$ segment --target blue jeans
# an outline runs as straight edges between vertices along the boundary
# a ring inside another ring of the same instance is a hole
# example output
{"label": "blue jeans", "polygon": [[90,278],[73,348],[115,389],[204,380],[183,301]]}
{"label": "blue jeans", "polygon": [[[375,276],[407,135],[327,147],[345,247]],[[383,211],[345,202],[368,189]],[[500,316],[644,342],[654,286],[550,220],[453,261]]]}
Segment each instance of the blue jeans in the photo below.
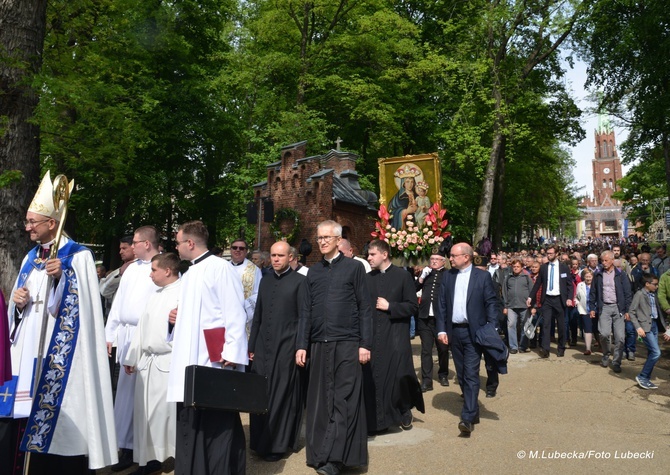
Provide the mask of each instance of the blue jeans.
{"label": "blue jeans", "polygon": [[410,320],[410,338],[414,338],[416,333],[415,317],[411,315]]}
{"label": "blue jeans", "polygon": [[630,354],[634,355],[636,351],[636,343],[637,333],[635,327],[631,321],[625,321],[625,353],[630,355]]}
{"label": "blue jeans", "polygon": [[652,320],[652,326],[650,331],[645,334],[643,341],[648,351],[648,356],[639,375],[639,378],[645,381],[649,381],[654,367],[661,355],[661,352],[659,348],[658,337],[658,329],[656,320]]}
{"label": "blue jeans", "polygon": [[527,309],[521,308],[507,308],[507,324],[508,336],[509,348],[512,350],[518,350],[518,341],[517,322],[525,323]]}

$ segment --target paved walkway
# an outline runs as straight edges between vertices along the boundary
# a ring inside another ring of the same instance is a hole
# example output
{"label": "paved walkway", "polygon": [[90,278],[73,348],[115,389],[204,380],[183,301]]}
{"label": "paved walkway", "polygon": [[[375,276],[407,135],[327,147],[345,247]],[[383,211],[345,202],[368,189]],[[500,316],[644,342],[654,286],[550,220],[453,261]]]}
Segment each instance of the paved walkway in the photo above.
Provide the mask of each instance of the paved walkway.
{"label": "paved walkway", "polygon": [[[535,352],[511,355],[508,375],[502,375],[498,395],[488,400],[480,393],[481,422],[469,438],[461,438],[457,428],[461,407],[460,391],[451,374],[451,387],[443,388],[435,381],[435,390],[425,394],[426,414],[415,413],[414,428],[409,431],[398,430],[369,440],[370,459],[367,474],[516,473],[625,473],[670,474],[670,345],[664,345],[662,358],[654,372],[652,381],[659,385],[659,390],[647,391],[638,388],[634,380],[644,362],[642,350],[635,362],[624,362],[619,375],[599,366],[601,355],[583,356],[580,344],[577,349],[567,349],[564,358],[557,358],[554,345],[550,359],[540,359]],[[304,448],[286,459],[275,463],[265,462],[250,453],[247,474],[315,474],[314,470],[306,466]],[[419,338],[413,341],[415,367],[419,365]],[[482,363],[481,381],[484,386],[485,372]],[[248,417],[243,415],[243,423],[248,429]],[[365,471],[350,471],[344,473],[365,473]],[[106,470],[97,473],[113,473]]]}

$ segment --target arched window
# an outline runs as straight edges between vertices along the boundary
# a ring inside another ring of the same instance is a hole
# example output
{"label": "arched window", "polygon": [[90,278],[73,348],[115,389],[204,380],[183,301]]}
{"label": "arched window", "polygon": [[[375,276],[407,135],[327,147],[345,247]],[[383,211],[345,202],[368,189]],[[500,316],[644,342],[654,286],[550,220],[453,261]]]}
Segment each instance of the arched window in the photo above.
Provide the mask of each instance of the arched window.
{"label": "arched window", "polygon": [[606,189],[607,188],[607,184],[605,179],[603,179],[603,189]]}
{"label": "arched window", "polygon": [[611,178],[609,181],[609,188],[612,189],[613,189],[613,181]]}

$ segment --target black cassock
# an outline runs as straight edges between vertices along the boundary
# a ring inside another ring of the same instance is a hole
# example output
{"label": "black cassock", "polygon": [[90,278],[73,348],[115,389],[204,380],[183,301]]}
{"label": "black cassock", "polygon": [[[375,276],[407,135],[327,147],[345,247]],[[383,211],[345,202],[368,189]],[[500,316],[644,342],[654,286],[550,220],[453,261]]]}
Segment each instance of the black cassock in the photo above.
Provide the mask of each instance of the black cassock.
{"label": "black cassock", "polygon": [[273,271],[261,280],[249,342],[249,352],[255,353],[251,371],[268,377],[269,409],[267,415],[250,414],[250,448],[263,456],[297,450],[305,397],[306,382],[306,371],[295,364],[295,342],[301,297],[305,276],[290,270],[279,276]]}
{"label": "black cassock", "polygon": [[[418,314],[418,306],[413,278],[408,272],[391,264],[384,272],[374,270],[366,275],[373,311],[373,344],[370,363],[363,368],[365,401],[368,427],[368,432],[384,430],[392,426],[400,426],[402,413],[414,407],[423,413],[425,409],[422,394],[413,364],[410,337],[410,316]],[[389,309],[385,311],[376,309],[377,297],[385,298],[389,303]]]}
{"label": "black cassock", "polygon": [[323,260],[310,267],[300,318],[296,349],[308,350],[309,384],[306,405],[306,465],[317,467],[328,462],[338,462],[350,467],[363,466],[368,464],[367,435],[362,383],[362,372],[359,360],[359,348],[371,349],[372,329],[365,270],[361,262],[340,255],[330,262]]}

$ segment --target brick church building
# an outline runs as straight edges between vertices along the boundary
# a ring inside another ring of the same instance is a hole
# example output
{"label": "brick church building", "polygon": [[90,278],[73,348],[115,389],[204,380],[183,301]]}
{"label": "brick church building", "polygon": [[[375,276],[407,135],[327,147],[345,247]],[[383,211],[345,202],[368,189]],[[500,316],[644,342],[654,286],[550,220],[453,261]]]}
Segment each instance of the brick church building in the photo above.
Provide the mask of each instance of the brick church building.
{"label": "brick church building", "polygon": [[[371,192],[360,188],[356,167],[357,154],[338,150],[331,150],[324,155],[306,156],[307,140],[282,147],[279,161],[267,165],[267,180],[254,185],[255,201],[267,209],[269,200],[275,213],[287,208],[298,213],[300,225],[300,233],[289,243],[298,249],[303,238],[312,245],[312,252],[307,258],[307,266],[321,259],[316,240],[316,225],[323,220],[333,219],[343,226],[343,237],[349,240],[360,255],[365,244],[371,240],[370,234],[373,230],[378,204],[377,196]],[[270,228],[271,223],[263,222],[260,229],[260,250],[268,250],[275,241]],[[289,234],[294,225],[293,220],[287,219],[278,224],[284,234]]]}
{"label": "brick church building", "polygon": [[615,238],[628,237],[626,218],[622,210],[622,202],[611,196],[618,189],[616,184],[623,176],[621,163],[617,152],[614,131],[607,120],[600,116],[598,128],[595,132],[595,150],[592,162],[593,186],[593,196],[584,198],[581,205],[584,211],[582,219],[578,224],[578,233],[579,237],[593,238],[606,237]]}

